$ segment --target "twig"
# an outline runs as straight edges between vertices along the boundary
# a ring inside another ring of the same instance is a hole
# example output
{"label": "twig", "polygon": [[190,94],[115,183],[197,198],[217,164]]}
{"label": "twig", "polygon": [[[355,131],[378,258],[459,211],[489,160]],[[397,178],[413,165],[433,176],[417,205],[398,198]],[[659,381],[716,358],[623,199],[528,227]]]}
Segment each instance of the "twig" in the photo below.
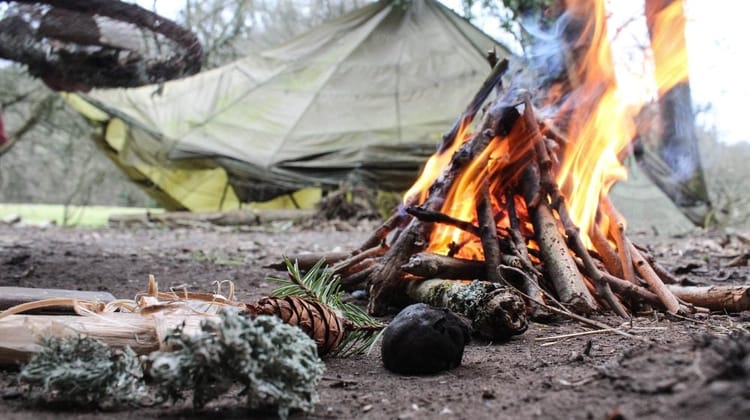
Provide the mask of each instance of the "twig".
{"label": "twig", "polygon": [[622,277],[632,283],[637,284],[637,280],[633,268],[633,262],[630,247],[626,245],[625,238],[625,221],[607,197],[600,198],[599,207],[609,219],[610,233],[615,242],[622,269]]}
{"label": "twig", "polygon": [[634,265],[639,274],[642,276],[651,289],[659,298],[664,305],[667,311],[671,313],[677,313],[681,311],[681,306],[674,294],[667,288],[645,259],[641,255],[640,253],[627,238],[624,238],[625,246],[629,247],[633,260]]}
{"label": "twig", "polygon": [[440,212],[427,210],[421,207],[408,207],[404,210],[409,214],[420,220],[425,222],[438,223],[452,226],[472,234],[480,238],[480,228],[472,223],[457,219]]}
{"label": "twig", "polygon": [[406,220],[406,216],[397,210],[363,243],[358,250],[358,252],[373,248],[382,242],[389,233],[401,223]]}
{"label": "twig", "polygon": [[382,255],[387,251],[387,248],[381,244],[368,249],[367,249],[344,260],[338,262],[331,267],[330,271],[335,274],[342,276],[342,277],[356,271],[351,269],[364,260]]}
{"label": "twig", "polygon": [[603,263],[608,272],[617,277],[623,278],[623,271],[619,257],[617,253],[610,245],[609,241],[596,223],[590,228],[590,238],[594,247],[599,255],[600,255]]}
{"label": "twig", "polygon": [[496,225],[492,211],[492,205],[489,190],[489,184],[484,176],[485,180],[482,183],[479,190],[479,197],[476,207],[477,216],[480,227],[480,237],[484,252],[487,277],[490,282],[501,284],[506,282],[498,268],[500,261],[500,251],[496,234]]}
{"label": "twig", "polygon": [[408,262],[401,267],[407,273],[426,278],[436,278],[462,280],[486,279],[485,263],[482,261],[470,260],[446,256],[430,253],[423,252],[412,255]]}
{"label": "twig", "polygon": [[561,339],[572,338],[583,336],[598,334],[605,333],[613,333],[612,329],[608,328],[606,329],[602,329],[592,330],[575,333],[565,334],[553,336],[541,337],[537,337],[533,340],[538,341],[553,341]]}

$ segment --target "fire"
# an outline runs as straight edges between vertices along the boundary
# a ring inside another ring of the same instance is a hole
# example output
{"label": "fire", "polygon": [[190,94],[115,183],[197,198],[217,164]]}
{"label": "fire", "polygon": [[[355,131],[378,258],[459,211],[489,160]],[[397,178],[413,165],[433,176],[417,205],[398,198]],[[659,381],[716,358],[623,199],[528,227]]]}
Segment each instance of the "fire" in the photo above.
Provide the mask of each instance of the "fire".
{"label": "fire", "polygon": [[573,110],[567,135],[572,145],[566,152],[557,180],[567,201],[571,217],[576,225],[582,228],[582,235],[586,236],[595,219],[600,196],[605,195],[616,181],[625,178],[627,174],[618,157],[619,153],[629,144],[636,132],[633,118],[638,110],[628,106],[620,98],[606,22],[606,11],[602,0],[592,2],[588,0],[579,0],[569,5],[569,12],[576,18],[586,19],[584,29],[578,42],[585,51],[575,71],[575,77],[580,84],[568,100],[574,102],[564,107]]}
{"label": "fire", "polygon": [[465,118],[461,123],[454,138],[446,149],[437,152],[430,157],[417,180],[404,195],[403,203],[407,205],[415,203],[422,203],[427,195],[429,187],[437,180],[445,167],[449,163],[452,156],[464,142],[470,138],[468,131],[469,123]]}
{"label": "fire", "polygon": [[646,14],[647,22],[651,32],[651,44],[653,55],[655,78],[660,95],[673,86],[688,80],[688,62],[686,40],[684,35],[686,20],[682,1],[674,1],[670,2],[661,0],[661,2],[646,2]]}
{"label": "fire", "polygon": [[[598,214],[600,201],[617,181],[626,178],[627,172],[620,159],[636,134],[635,116],[651,97],[643,97],[635,102],[623,92],[623,80],[619,80],[607,26],[607,12],[604,0],[567,0],[567,14],[583,27],[579,40],[571,47],[568,73],[572,91],[557,107],[559,126],[564,127],[568,142],[561,156],[556,181],[567,204],[572,221],[579,227],[585,244],[591,246],[588,234],[597,222],[603,230],[609,224],[605,216]],[[459,220],[477,224],[476,205],[481,184],[488,181],[494,193],[492,199],[498,229],[508,228],[509,220],[503,213],[506,205],[503,192],[512,177],[518,175],[519,162],[529,158],[524,154],[532,147],[530,138],[523,138],[525,130],[514,127],[507,136],[493,138],[489,147],[464,170],[442,204],[441,212]],[[653,50],[653,82],[642,76],[637,80],[639,90],[649,92],[648,86],[656,86],[659,94],[687,79],[687,55],[684,34],[685,19],[682,0],[664,0],[656,7],[648,7],[646,11]],[[419,178],[405,196],[405,204],[423,203],[430,187],[439,177],[458,148],[471,137],[469,124],[464,120],[448,149],[431,157]],[[431,235],[428,251],[445,254],[456,244],[462,244],[456,256],[477,259],[483,259],[482,245],[477,238],[451,226],[436,223]],[[515,204],[515,208],[525,210],[525,206]]]}

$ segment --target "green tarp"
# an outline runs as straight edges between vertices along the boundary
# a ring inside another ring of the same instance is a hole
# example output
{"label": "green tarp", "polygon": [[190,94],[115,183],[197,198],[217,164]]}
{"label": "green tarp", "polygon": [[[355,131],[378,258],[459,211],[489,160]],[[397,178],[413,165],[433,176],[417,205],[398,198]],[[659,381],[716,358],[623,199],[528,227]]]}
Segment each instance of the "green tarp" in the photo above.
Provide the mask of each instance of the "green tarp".
{"label": "green tarp", "polygon": [[[265,200],[284,193],[315,185],[337,185],[343,182],[365,182],[383,189],[406,190],[412,183],[422,163],[434,152],[442,133],[449,129],[491,69],[485,57],[487,50],[496,48],[501,59],[511,52],[435,0],[379,1],[314,29],[281,46],[186,79],[134,89],[96,90],[71,102],[80,110],[86,107],[80,99],[106,115],[96,122],[105,126],[115,121],[126,126],[117,131],[118,139],[107,138],[106,129],[99,140],[121,167],[137,172],[171,200],[169,206],[199,210],[229,208],[243,202]],[[193,188],[196,194],[210,194],[197,204],[185,198]],[[202,183],[196,178],[211,177],[211,182]],[[177,171],[181,177],[175,178],[170,171]]]}

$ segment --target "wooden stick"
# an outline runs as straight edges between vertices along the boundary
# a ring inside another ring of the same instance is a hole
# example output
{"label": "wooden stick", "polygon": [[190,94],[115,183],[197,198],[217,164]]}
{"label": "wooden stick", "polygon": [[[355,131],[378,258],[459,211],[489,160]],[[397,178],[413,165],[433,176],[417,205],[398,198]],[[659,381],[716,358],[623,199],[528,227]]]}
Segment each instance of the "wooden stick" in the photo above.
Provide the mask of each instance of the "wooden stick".
{"label": "wooden stick", "polygon": [[380,262],[373,265],[363,269],[350,275],[346,277],[342,277],[341,282],[342,288],[347,291],[352,291],[364,288],[369,277],[371,275],[379,269]]}
{"label": "wooden stick", "polygon": [[445,256],[431,253],[422,252],[413,255],[406,264],[401,267],[404,271],[411,274],[429,279],[436,278],[462,280],[471,280],[476,279],[485,280],[487,275],[486,264],[482,261],[471,260]]}
{"label": "wooden stick", "polygon": [[490,282],[501,284],[505,282],[504,278],[498,269],[500,262],[500,251],[498,241],[496,234],[497,228],[492,209],[492,205],[489,190],[489,185],[486,180],[482,182],[479,191],[479,195],[476,207],[477,216],[480,227],[480,237],[484,252],[485,260],[485,266],[487,274],[487,278]]}
{"label": "wooden stick", "polygon": [[468,232],[478,237],[481,236],[479,227],[469,222],[457,219],[443,213],[435,211],[430,211],[420,207],[407,207],[406,212],[411,215],[420,220],[426,222],[439,223],[452,226],[464,231]]}
{"label": "wooden stick", "polygon": [[590,238],[595,249],[600,256],[605,267],[609,273],[617,277],[623,278],[623,270],[621,265],[621,261],[617,253],[610,245],[609,241],[599,227],[595,222],[590,231]]}
{"label": "wooden stick", "polygon": [[750,310],[750,285],[726,286],[683,286],[671,284],[666,286],[676,297],[689,303],[697,306],[706,308],[712,311],[729,312],[741,312],[746,310]]}
{"label": "wooden stick", "polygon": [[618,255],[621,261],[621,265],[623,272],[622,277],[634,284],[638,284],[633,267],[633,262],[630,247],[626,245],[625,236],[625,221],[621,214],[617,211],[611,201],[606,197],[600,198],[599,207],[609,219],[610,233],[616,244]]}
{"label": "wooden stick", "polygon": [[403,222],[406,220],[406,215],[402,213],[397,209],[360,247],[356,253],[361,252],[364,250],[373,248],[382,242],[390,232]]}
{"label": "wooden stick", "polygon": [[645,259],[641,255],[640,253],[627,238],[624,238],[625,246],[629,247],[633,261],[634,267],[647,283],[652,291],[656,294],[664,305],[667,311],[674,314],[681,312],[681,306],[674,294],[667,288]]}
{"label": "wooden stick", "polygon": [[331,272],[335,274],[343,277],[358,271],[356,267],[363,261],[369,259],[380,256],[387,251],[387,247],[380,245],[378,245],[371,248],[367,249],[344,260],[338,262],[330,268]]}
{"label": "wooden stick", "polygon": [[0,320],[0,362],[4,365],[25,362],[40,349],[39,342],[42,338],[67,336],[80,334],[92,337],[108,345],[119,348],[129,346],[138,354],[146,354],[159,349],[163,343],[164,333],[170,329],[182,325],[186,333],[198,332],[202,321],[219,317],[210,315],[182,313],[178,314],[161,313],[157,315],[144,316],[139,314],[117,312],[98,314],[90,316],[54,315],[11,315]]}
{"label": "wooden stick", "polygon": [[663,306],[658,296],[650,291],[640,286],[614,276],[606,272],[602,272],[602,279],[608,283],[614,292],[632,299],[635,301],[649,303],[657,307],[661,307]]}
{"label": "wooden stick", "polygon": [[528,250],[528,246],[520,230],[520,223],[518,219],[515,205],[514,194],[509,191],[506,196],[506,207],[509,219],[509,235],[514,252],[519,256],[522,263],[527,271],[531,273],[537,278],[542,278],[542,273],[530,262]]}
{"label": "wooden stick", "polygon": [[[304,271],[311,268],[322,259],[324,259],[326,264],[329,265],[345,259],[352,254],[348,252],[316,252],[314,253],[305,253],[289,256],[290,261],[296,261],[300,269]],[[276,270],[286,270],[287,268],[283,261],[278,263],[274,263],[263,267]]]}
{"label": "wooden stick", "polygon": [[460,117],[456,120],[451,128],[447,133],[443,135],[442,141],[438,149],[438,153],[445,151],[454,140],[460,127],[471,123],[482,105],[492,92],[495,87],[501,84],[502,78],[508,68],[509,63],[506,58],[494,65],[492,70],[465,110]]}
{"label": "wooden stick", "polygon": [[[546,149],[535,146],[539,163],[533,162],[528,164],[524,171],[521,181],[521,188],[532,218],[536,237],[540,250],[545,271],[553,284],[561,302],[574,308],[577,313],[592,313],[597,307],[595,300],[586,287],[583,278],[570,254],[564,241],[558,229],[557,223],[550,209],[544,192],[540,190],[541,178],[539,165],[547,166],[550,162],[546,155]],[[539,144],[540,137],[531,106],[527,101],[524,121],[531,136],[531,140]],[[530,205],[538,201],[536,206]]]}

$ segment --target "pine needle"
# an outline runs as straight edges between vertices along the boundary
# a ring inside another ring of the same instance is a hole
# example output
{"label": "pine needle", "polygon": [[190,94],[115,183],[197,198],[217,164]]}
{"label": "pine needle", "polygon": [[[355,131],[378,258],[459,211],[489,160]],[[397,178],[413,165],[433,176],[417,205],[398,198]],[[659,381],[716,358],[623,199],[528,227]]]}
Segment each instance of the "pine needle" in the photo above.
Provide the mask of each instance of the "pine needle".
{"label": "pine needle", "polygon": [[296,296],[320,302],[330,308],[339,316],[347,320],[347,334],[335,354],[340,357],[346,357],[366,354],[370,352],[381,336],[385,326],[354,304],[341,302],[345,292],[341,289],[340,277],[329,271],[323,258],[319,261],[302,276],[297,261],[293,262],[284,256],[284,260],[289,276],[288,280],[271,277],[267,279],[281,285],[271,293],[274,297]]}

